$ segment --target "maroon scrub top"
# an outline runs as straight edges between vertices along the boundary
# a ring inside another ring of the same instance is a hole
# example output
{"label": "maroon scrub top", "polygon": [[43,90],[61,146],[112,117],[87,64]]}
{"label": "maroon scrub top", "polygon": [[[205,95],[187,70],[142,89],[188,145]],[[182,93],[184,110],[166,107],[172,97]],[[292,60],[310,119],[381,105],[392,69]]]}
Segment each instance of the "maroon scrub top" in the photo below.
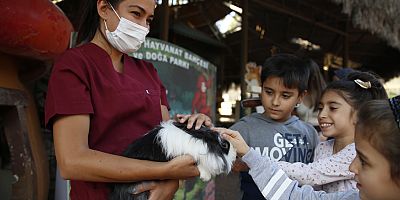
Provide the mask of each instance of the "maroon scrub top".
{"label": "maroon scrub top", "polygon": [[[90,127],[88,139],[89,147],[95,150],[118,155],[134,140],[140,137],[162,121],[160,102],[169,108],[166,96],[166,91],[160,80],[156,70],[151,63],[124,55],[124,70],[121,74],[115,70],[109,56],[103,49],[92,43],[88,43],[79,47],[68,50],[56,60],[50,77],[45,106],[45,122],[50,127],[55,116],[82,114],[90,114]],[[101,183],[71,180],[71,187],[70,196],[72,200],[82,199],[87,200],[107,199],[108,189],[106,183]]]}

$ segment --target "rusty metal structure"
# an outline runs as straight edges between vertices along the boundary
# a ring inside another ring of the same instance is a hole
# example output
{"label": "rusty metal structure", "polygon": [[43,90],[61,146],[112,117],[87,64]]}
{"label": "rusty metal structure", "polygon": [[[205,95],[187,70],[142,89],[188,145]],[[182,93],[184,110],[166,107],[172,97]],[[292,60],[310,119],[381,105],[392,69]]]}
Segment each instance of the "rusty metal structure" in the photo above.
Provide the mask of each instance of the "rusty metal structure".
{"label": "rusty metal structure", "polygon": [[[0,0],[0,8],[3,18],[0,22],[0,69],[0,124],[2,141],[0,145],[8,147],[8,152],[0,154],[9,159],[2,158],[2,167],[7,166],[4,170],[9,170],[13,178],[12,182],[5,184],[11,184],[11,200],[40,200],[47,199],[49,184],[49,167],[36,107],[31,88],[32,84],[38,79],[50,68],[52,59],[61,53],[68,47],[70,35],[73,29],[71,24],[63,12],[48,0],[33,0],[29,1],[19,0],[8,1]],[[3,163],[8,159],[10,163]],[[6,195],[0,198],[8,198]]]}

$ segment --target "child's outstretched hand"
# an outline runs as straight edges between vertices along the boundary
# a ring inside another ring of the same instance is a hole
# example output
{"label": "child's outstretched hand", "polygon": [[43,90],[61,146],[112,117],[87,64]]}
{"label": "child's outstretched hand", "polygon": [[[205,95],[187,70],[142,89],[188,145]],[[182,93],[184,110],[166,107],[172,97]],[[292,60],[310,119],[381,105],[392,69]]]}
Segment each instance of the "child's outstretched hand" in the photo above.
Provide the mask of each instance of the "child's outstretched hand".
{"label": "child's outstretched hand", "polygon": [[239,157],[241,157],[247,153],[250,149],[242,137],[239,132],[224,128],[212,128],[212,130],[219,132],[223,138],[229,141],[233,145],[236,150]]}

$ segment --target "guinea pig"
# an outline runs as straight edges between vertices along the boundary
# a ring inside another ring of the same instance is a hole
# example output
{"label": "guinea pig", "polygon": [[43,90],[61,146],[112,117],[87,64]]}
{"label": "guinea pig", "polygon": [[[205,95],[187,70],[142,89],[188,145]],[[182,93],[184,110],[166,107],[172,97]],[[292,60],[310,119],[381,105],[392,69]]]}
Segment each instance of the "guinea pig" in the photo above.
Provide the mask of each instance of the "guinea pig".
{"label": "guinea pig", "polygon": [[[149,160],[153,161],[166,162],[178,156],[187,154],[192,156],[196,162],[200,175],[200,180],[207,181],[215,176],[223,173],[228,174],[231,170],[233,163],[236,158],[236,151],[233,146],[228,141],[224,139],[216,132],[204,126],[197,130],[193,128],[187,129],[187,123],[174,122],[172,120],[162,123],[128,146],[122,155],[126,157],[144,160]],[[147,191],[136,195],[131,194],[132,189],[143,181],[138,182],[124,183],[112,183],[111,186],[110,200],[147,200],[149,195]]]}

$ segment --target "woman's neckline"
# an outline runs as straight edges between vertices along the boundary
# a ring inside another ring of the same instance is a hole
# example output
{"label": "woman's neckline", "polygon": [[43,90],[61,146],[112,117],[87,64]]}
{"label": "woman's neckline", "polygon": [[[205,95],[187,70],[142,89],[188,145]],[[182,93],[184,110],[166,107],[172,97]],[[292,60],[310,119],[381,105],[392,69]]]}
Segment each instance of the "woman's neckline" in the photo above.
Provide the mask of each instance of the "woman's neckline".
{"label": "woman's neckline", "polygon": [[126,66],[125,63],[127,59],[126,58],[127,55],[124,53],[122,53],[121,59],[122,67],[121,71],[118,70],[116,66],[115,67],[111,56],[111,55],[107,53],[107,52],[104,48],[93,42],[89,42],[90,45],[93,45],[102,52],[103,55],[107,57],[107,60],[112,67],[113,71],[114,71],[118,74],[122,75],[125,74],[126,70]]}

